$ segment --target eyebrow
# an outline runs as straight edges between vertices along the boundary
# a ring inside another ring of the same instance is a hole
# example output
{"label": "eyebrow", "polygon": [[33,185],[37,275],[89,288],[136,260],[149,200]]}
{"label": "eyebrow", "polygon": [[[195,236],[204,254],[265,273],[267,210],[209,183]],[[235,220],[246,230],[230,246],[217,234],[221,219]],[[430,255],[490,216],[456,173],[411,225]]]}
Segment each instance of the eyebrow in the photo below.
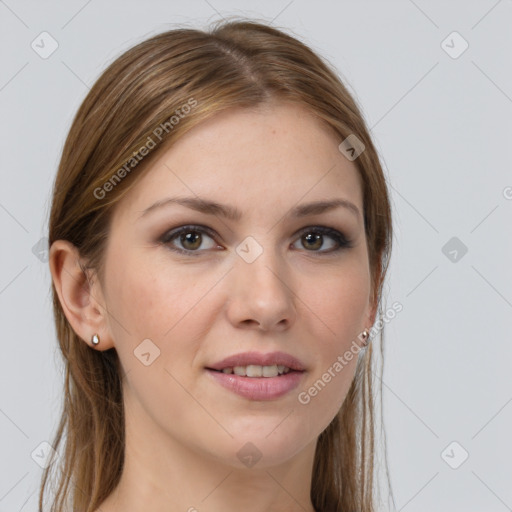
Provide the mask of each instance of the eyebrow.
{"label": "eyebrow", "polygon": [[[196,197],[171,197],[157,201],[143,211],[139,218],[144,217],[151,212],[166,206],[174,204],[178,204],[202,213],[211,215],[220,216],[233,221],[239,221],[243,216],[241,211],[234,207],[228,205],[224,205],[217,202]],[[299,218],[311,215],[320,214],[337,208],[342,207],[353,213],[356,217],[360,218],[360,212],[357,206],[348,200],[340,198],[306,203],[294,207],[286,216],[291,217]]]}

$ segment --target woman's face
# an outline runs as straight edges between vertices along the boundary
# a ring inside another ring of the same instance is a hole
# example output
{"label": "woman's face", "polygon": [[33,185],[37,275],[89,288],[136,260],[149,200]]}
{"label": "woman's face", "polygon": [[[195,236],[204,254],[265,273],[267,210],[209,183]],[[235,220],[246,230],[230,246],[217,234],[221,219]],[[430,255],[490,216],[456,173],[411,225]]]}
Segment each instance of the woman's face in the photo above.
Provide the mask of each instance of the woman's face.
{"label": "woman's face", "polygon": [[[304,110],[288,103],[256,110],[240,109],[224,112],[194,128],[161,156],[115,209],[107,250],[102,294],[108,314],[103,335],[114,344],[125,372],[124,395],[128,428],[150,430],[161,442],[186,448],[232,466],[248,465],[244,453],[259,458],[258,467],[272,466],[290,459],[316,440],[338,412],[354,376],[357,354],[350,361],[343,355],[361,341],[356,337],[373,323],[368,255],[363,220],[362,190],[356,167],[339,152],[337,139]],[[236,377],[206,369],[229,356],[251,351],[266,355],[278,350],[299,360],[305,370],[292,376],[264,377]],[[338,206],[324,210],[305,205],[334,200],[350,201],[356,208]],[[220,384],[220,379],[236,381],[242,395]],[[297,384],[294,388],[277,393],[281,379]],[[349,242],[346,247],[337,238],[338,234]],[[167,201],[171,198],[183,200],[183,204]],[[236,211],[240,216],[225,216]],[[185,227],[181,235],[175,229]]]}

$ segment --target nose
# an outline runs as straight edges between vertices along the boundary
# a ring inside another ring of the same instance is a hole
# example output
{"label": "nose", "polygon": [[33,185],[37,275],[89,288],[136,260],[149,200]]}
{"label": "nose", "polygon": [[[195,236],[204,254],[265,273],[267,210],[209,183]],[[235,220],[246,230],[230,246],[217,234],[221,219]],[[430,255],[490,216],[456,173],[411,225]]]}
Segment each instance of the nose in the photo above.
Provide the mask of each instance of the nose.
{"label": "nose", "polygon": [[237,258],[229,275],[230,285],[227,314],[230,321],[235,327],[268,331],[275,330],[282,331],[290,328],[296,320],[296,299],[291,281],[290,273],[285,271],[284,263],[278,261],[271,251],[267,249],[253,263],[248,263],[241,258]]}

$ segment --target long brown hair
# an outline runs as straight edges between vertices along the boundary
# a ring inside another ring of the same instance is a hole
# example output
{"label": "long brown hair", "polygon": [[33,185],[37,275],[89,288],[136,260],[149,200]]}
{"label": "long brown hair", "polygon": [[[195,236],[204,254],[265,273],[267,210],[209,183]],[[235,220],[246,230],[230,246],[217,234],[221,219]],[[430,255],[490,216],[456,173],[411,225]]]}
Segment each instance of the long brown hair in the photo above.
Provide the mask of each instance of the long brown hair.
{"label": "long brown hair", "polygon": [[[105,244],[108,238],[109,224],[115,204],[134,186],[157,155],[197,124],[228,108],[258,106],[272,100],[294,102],[306,108],[329,128],[341,142],[353,133],[365,145],[364,151],[354,160],[363,184],[364,216],[372,284],[372,298],[381,313],[382,289],[390,255],[392,238],[391,211],[386,181],[379,158],[359,108],[333,67],[298,39],[264,23],[251,20],[230,20],[215,24],[207,31],[181,27],[159,34],[136,45],[111,63],[95,83],[78,110],[66,140],[54,185],[49,225],[49,245],[60,238],[76,245],[85,264],[82,269],[86,275],[91,269],[102,281]],[[115,348],[104,351],[93,350],[77,336],[64,315],[55,288],[52,284],[54,314],[57,334],[65,366],[63,410],[53,443],[55,449],[63,443],[61,459],[44,470],[39,497],[39,507],[41,511],[56,467],[60,469],[51,501],[51,512],[73,511],[94,512],[119,483],[124,460],[124,422],[121,367]],[[370,512],[375,510],[375,464],[376,433],[374,383],[375,356],[379,355],[372,341],[359,358],[354,379],[340,411],[318,438],[311,485],[311,500],[317,512],[351,511]]]}

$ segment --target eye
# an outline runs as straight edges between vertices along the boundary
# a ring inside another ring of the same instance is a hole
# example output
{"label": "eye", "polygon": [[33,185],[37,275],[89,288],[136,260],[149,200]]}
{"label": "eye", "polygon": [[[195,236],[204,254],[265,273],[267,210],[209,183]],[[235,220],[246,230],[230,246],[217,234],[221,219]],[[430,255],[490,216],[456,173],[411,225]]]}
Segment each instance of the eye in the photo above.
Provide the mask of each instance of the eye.
{"label": "eye", "polygon": [[[167,232],[161,237],[159,241],[167,246],[172,250],[181,254],[198,256],[202,251],[216,248],[223,250],[224,248],[215,242],[215,232],[206,226],[192,225],[186,225]],[[311,226],[304,229],[299,233],[300,237],[295,243],[300,242],[307,252],[326,253],[333,253],[352,246],[351,242],[338,230],[324,226]],[[327,248],[324,247],[326,238],[331,240]],[[204,246],[204,242],[209,239],[210,242]],[[322,248],[323,246],[325,250],[318,250]]]}
{"label": "eye", "polygon": [[[298,240],[308,252],[331,253],[347,248],[352,247],[351,243],[342,233],[335,229],[323,226],[314,226],[303,229]],[[318,250],[323,246],[326,237],[331,239],[331,242],[327,248],[327,250]]]}
{"label": "eye", "polygon": [[[210,243],[202,249],[222,248],[213,240],[214,235],[213,231],[208,228],[202,226],[188,225],[176,229],[166,233],[164,235],[160,240],[161,243],[168,245],[170,249],[182,254],[190,255],[194,253],[200,253],[199,249],[203,244],[205,238],[210,239]],[[181,244],[181,247],[175,245],[175,243]]]}

